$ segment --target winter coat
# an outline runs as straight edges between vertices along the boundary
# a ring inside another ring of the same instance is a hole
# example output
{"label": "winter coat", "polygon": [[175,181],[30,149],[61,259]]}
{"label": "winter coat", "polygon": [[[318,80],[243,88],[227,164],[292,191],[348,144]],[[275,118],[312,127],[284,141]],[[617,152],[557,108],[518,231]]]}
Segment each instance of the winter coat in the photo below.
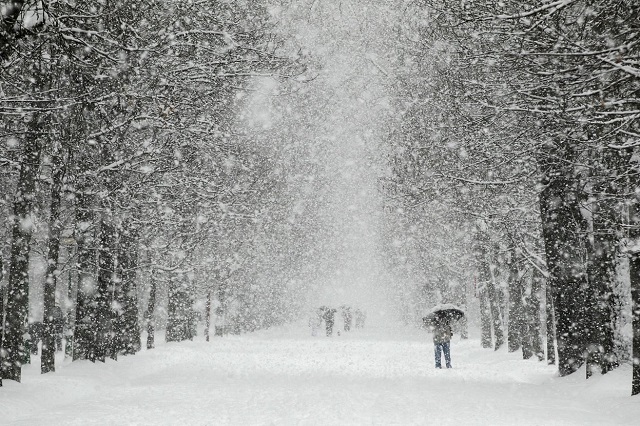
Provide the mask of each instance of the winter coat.
{"label": "winter coat", "polygon": [[434,344],[440,344],[444,343],[449,342],[452,336],[452,330],[450,325],[446,323],[438,323],[432,327],[433,335],[433,340]]}
{"label": "winter coat", "polygon": [[324,313],[322,317],[328,326],[329,324],[332,326],[334,322],[334,316],[336,312],[336,309],[327,309]]}

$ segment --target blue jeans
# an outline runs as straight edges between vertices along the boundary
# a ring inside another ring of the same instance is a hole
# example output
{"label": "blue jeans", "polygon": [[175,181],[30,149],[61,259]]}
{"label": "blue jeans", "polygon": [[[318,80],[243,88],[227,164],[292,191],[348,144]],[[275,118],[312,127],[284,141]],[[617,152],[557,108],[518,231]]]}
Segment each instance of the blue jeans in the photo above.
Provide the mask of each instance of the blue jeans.
{"label": "blue jeans", "polygon": [[443,343],[434,343],[435,363],[436,368],[441,368],[441,351],[444,352],[445,359],[447,368],[451,368],[450,342],[445,342]]}

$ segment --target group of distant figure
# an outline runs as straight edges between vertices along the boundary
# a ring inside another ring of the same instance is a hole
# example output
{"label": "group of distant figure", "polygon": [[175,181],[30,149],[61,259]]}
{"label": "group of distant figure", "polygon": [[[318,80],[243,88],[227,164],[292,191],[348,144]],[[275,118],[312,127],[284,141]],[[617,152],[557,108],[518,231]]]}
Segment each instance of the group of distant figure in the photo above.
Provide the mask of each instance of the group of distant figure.
{"label": "group of distant figure", "polygon": [[[345,332],[349,332],[353,325],[357,328],[364,328],[366,317],[366,312],[358,308],[352,310],[351,306],[341,305],[338,309],[322,306],[315,310],[309,320],[309,324],[312,336],[317,336],[322,328],[322,323],[324,322],[327,337],[333,336],[333,331],[336,313],[339,311],[342,317],[344,326],[343,327]],[[339,336],[341,331],[336,331]]]}

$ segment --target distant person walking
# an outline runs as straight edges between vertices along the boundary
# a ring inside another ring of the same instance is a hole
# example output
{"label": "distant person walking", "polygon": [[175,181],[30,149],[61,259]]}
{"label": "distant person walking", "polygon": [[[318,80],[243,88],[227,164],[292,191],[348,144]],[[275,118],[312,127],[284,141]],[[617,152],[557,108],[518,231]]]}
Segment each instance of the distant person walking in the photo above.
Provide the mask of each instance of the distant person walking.
{"label": "distant person walking", "polygon": [[364,328],[364,325],[366,317],[366,312],[356,308],[355,313],[355,328]]}
{"label": "distant person walking", "polygon": [[345,332],[350,331],[352,322],[352,317],[351,308],[348,306],[344,306],[343,304],[342,309],[342,314],[344,326],[344,330]]}
{"label": "distant person walking", "polygon": [[326,333],[327,337],[328,337],[332,336],[333,332],[334,318],[336,311],[336,309],[326,308],[324,311],[322,318],[324,319],[326,327]]}
{"label": "distant person walking", "polygon": [[453,334],[449,322],[445,320],[439,320],[434,322],[431,328],[433,335],[435,362],[435,368],[441,368],[441,356],[443,352],[447,368],[452,368],[450,350],[450,340]]}

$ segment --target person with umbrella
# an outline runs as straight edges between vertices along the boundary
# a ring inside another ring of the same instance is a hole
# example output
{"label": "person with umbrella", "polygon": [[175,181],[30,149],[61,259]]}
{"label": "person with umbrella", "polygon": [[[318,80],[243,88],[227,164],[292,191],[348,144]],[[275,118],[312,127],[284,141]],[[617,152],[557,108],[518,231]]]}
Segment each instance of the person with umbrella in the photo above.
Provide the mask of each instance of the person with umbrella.
{"label": "person with umbrella", "polygon": [[337,310],[325,306],[321,307],[322,313],[322,318],[325,322],[326,329],[326,333],[327,337],[331,337],[333,332],[334,318],[335,314]]}
{"label": "person with umbrella", "polygon": [[464,311],[454,305],[448,304],[444,304],[435,306],[428,315],[423,318],[424,323],[429,327],[433,334],[434,351],[436,368],[441,368],[441,361],[442,353],[444,353],[446,368],[452,368],[450,349],[450,341],[453,334],[451,326],[451,322],[459,319],[464,316]]}

